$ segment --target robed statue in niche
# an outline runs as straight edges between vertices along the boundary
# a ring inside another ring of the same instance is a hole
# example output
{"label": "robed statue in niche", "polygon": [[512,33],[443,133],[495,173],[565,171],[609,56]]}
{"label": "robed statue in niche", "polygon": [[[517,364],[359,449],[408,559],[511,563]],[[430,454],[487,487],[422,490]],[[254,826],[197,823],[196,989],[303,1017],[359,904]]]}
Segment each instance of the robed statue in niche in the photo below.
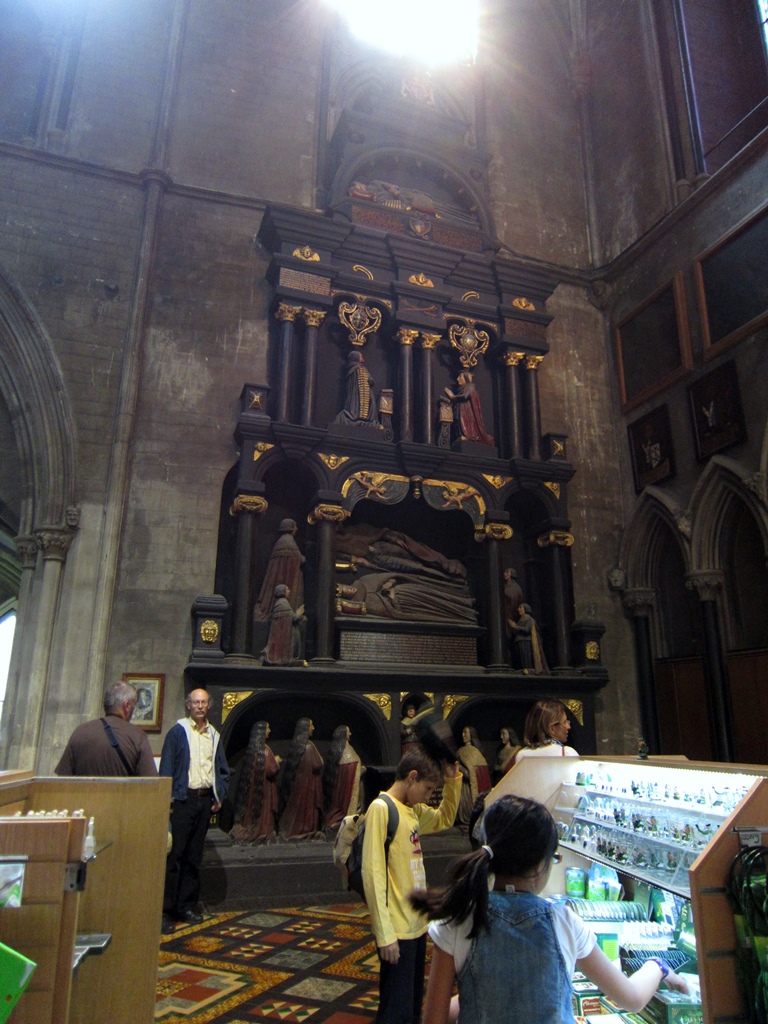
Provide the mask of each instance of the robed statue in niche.
{"label": "robed statue in niche", "polygon": [[453,404],[456,439],[460,441],[465,440],[491,446],[495,445],[494,439],[486,430],[481,407],[479,394],[473,381],[473,373],[466,371],[459,374],[457,381],[458,389],[454,392],[446,387],[445,392]]}
{"label": "robed statue in niche", "polygon": [[363,354],[355,349],[348,354],[344,406],[333,422],[348,425],[381,428],[373,389],[374,382],[365,365]]}
{"label": "robed statue in niche", "polygon": [[295,520],[286,518],[281,521],[278,531],[280,535],[271,552],[259,595],[254,608],[254,621],[264,622],[270,619],[276,598],[275,589],[281,585],[287,587],[290,592],[289,600],[291,608],[300,615],[303,608],[303,568],[305,560],[299,549],[295,539],[298,529]]}

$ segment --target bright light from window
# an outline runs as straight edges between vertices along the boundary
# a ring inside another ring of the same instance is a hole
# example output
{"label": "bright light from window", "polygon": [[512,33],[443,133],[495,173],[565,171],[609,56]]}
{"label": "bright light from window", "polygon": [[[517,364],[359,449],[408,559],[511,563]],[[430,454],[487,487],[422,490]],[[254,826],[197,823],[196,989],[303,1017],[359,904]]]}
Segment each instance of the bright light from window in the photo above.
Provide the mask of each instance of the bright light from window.
{"label": "bright light from window", "polygon": [[0,620],[0,709],[5,696],[12,647],[16,623],[16,615],[13,611]]}
{"label": "bright light from window", "polygon": [[478,24],[478,0],[392,0],[385,5],[368,0],[327,0],[348,22],[352,32],[365,41],[398,56],[407,57],[428,65],[474,61],[477,48]]}

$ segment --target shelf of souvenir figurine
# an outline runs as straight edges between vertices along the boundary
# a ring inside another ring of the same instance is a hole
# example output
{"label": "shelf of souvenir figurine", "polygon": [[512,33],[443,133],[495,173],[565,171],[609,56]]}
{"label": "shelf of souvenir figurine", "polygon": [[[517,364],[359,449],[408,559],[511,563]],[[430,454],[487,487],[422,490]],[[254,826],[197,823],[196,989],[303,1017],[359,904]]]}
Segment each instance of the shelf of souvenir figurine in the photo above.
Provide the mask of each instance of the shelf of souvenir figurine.
{"label": "shelf of souvenir figurine", "polygon": [[633,877],[690,899],[689,869],[701,850],[683,848],[677,844],[586,820],[575,815],[566,836],[560,839],[561,847],[599,863],[612,867]]}
{"label": "shelf of souvenir figurine", "polygon": [[[653,764],[643,769],[643,774],[657,775],[646,782],[631,776],[626,782],[619,777],[627,773],[625,766],[610,766],[613,772],[619,769],[616,777],[600,770],[593,773],[578,771],[575,782],[564,782],[563,789],[579,791],[588,797],[600,799],[614,798],[635,804],[681,810],[685,809],[686,814],[713,814],[723,819],[743,800],[754,780],[755,776],[688,769],[681,767],[659,766]],[[721,780],[721,788],[716,788],[712,777]]]}
{"label": "shelf of souvenir figurine", "polygon": [[677,844],[696,851],[703,849],[728,815],[712,810],[708,811],[692,808],[672,808],[643,801],[626,800],[600,796],[589,798],[584,796],[572,813],[581,819],[597,825],[606,825],[624,833]]}

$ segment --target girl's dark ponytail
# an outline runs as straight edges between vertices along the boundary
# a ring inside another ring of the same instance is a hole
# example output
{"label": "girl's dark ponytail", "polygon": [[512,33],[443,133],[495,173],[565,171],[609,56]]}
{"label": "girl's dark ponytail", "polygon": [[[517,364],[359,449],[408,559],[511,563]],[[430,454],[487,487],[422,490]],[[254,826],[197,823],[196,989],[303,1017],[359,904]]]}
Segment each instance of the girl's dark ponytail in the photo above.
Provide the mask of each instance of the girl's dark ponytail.
{"label": "girl's dark ponytail", "polygon": [[474,937],[482,927],[488,929],[488,892],[491,861],[490,847],[484,846],[459,858],[449,869],[448,885],[444,888],[413,894],[410,899],[415,909],[425,912],[430,920],[443,920],[460,923],[472,915],[473,922],[469,937]]}

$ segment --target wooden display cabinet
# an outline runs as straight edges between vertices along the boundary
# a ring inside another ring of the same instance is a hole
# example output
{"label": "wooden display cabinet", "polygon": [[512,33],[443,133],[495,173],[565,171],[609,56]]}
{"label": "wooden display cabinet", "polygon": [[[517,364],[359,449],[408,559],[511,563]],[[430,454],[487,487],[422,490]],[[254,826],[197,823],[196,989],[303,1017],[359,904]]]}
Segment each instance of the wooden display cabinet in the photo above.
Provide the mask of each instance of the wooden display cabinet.
{"label": "wooden display cabinet", "polygon": [[[10,1017],[11,1024],[92,1024],[98,1020],[112,1024],[151,1024],[154,1018],[171,782],[170,778],[34,778],[30,772],[0,772],[0,854],[28,856],[21,907],[0,909],[0,932],[3,942],[38,963],[29,985]],[[86,958],[73,973],[76,935],[99,933],[112,936],[104,953]],[[95,818],[96,857],[84,864],[83,853],[88,818]],[[84,817],[41,818],[24,817],[28,811],[83,810]]]}
{"label": "wooden display cabinet", "polygon": [[[488,795],[486,807],[507,793],[530,798],[546,804],[558,824],[564,861],[553,868],[546,892],[566,892],[565,868],[587,866],[591,861],[615,867],[631,899],[636,881],[644,881],[690,900],[693,914],[704,1023],[711,1024],[725,1020],[748,1020],[737,976],[737,942],[733,914],[726,899],[726,883],[730,867],[739,849],[739,829],[765,829],[768,824],[768,767],[687,761],[680,758],[586,758],[545,757],[522,759]],[[623,823],[623,814],[634,810],[640,816],[676,823],[672,836],[636,830],[630,820]],[[691,822],[692,839],[684,837],[677,823]],[[605,837],[611,837],[607,854]]]}

